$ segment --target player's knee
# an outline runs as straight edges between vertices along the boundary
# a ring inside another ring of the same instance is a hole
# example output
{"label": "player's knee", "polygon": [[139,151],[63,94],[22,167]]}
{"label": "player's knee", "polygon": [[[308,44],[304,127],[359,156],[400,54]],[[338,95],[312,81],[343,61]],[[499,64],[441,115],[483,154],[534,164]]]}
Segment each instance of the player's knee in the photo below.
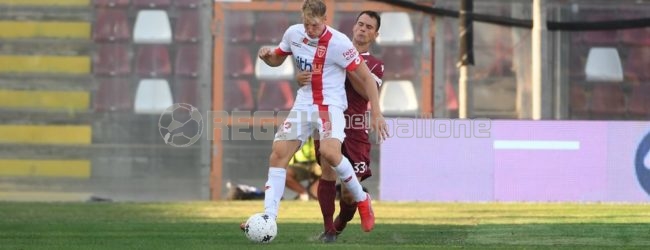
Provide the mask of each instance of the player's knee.
{"label": "player's knee", "polygon": [[276,144],[274,143],[269,159],[271,166],[284,167],[286,167],[293,154],[297,149],[293,149],[290,144]]}
{"label": "player's knee", "polygon": [[320,149],[320,153],[321,157],[333,166],[339,165],[338,164],[341,156],[340,155],[341,153],[333,147],[321,147]]}

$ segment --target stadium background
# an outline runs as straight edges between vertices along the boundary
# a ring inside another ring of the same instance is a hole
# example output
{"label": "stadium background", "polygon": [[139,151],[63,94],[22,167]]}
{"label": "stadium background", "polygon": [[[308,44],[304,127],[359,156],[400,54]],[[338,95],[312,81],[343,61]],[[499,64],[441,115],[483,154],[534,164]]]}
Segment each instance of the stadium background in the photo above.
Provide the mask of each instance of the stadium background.
{"label": "stadium background", "polygon": [[[209,129],[207,110],[245,111],[236,117],[226,117],[232,127],[248,131],[260,126],[260,121],[238,121],[232,118],[250,118],[246,111],[278,112],[289,109],[295,93],[292,68],[270,71],[257,65],[255,54],[260,45],[277,44],[286,26],[299,22],[300,1],[215,2],[202,0],[64,0],[0,0],[0,153],[0,200],[86,200],[94,197],[123,201],[165,201],[221,199],[227,191],[227,184],[263,185],[271,142],[263,140],[233,140],[228,135],[205,130],[199,143],[182,148],[165,145],[158,131],[159,114],[173,103],[188,103],[198,107]],[[650,29],[645,28],[582,32],[548,32],[548,70],[551,84],[545,86],[549,120],[646,121],[650,116],[650,72]],[[389,117],[419,117],[424,113],[439,118],[458,118],[458,19],[433,16],[383,3],[364,1],[332,1],[327,1],[330,25],[348,33],[358,11],[369,9],[383,13],[381,38],[371,51],[386,62],[384,110]],[[472,88],[470,116],[504,120],[528,120],[532,119],[531,54],[531,30],[476,22],[474,26],[474,51],[476,62],[471,71],[470,82]],[[650,6],[646,1],[555,1],[547,0],[547,19],[557,21],[597,21],[630,18],[649,18]],[[532,19],[531,1],[487,1],[474,2],[477,13],[522,19]],[[376,176],[364,184],[373,192],[380,192],[380,150],[376,146],[372,153]],[[437,0],[417,3],[457,11],[458,1]],[[589,62],[589,56],[594,48],[614,48],[618,56],[612,61],[610,50],[604,51],[605,58]],[[617,59],[621,66],[620,74],[610,72]],[[420,159],[427,164],[434,159]]]}

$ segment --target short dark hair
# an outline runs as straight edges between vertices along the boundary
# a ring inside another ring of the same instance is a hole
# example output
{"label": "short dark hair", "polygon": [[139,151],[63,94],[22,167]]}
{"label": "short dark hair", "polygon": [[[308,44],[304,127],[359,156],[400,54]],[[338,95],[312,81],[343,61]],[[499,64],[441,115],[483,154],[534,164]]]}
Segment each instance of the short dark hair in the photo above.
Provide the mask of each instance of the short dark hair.
{"label": "short dark hair", "polygon": [[381,25],[381,18],[379,14],[377,12],[369,10],[363,10],[357,17],[357,23],[358,21],[360,16],[364,15],[364,14],[376,20],[377,24],[376,31],[378,31]]}

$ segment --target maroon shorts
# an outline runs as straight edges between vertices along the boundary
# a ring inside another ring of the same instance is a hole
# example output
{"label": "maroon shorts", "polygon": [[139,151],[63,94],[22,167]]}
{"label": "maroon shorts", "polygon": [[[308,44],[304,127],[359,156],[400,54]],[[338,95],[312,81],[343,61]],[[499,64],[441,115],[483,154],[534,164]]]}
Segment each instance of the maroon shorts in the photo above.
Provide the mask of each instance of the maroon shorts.
{"label": "maroon shorts", "polygon": [[[368,140],[368,136],[366,132],[362,130],[345,130],[346,137],[342,146],[342,152],[345,157],[349,159],[357,177],[362,181],[371,176],[372,176],[370,165],[370,155],[371,145]],[[320,165],[319,141],[315,140],[315,146],[316,154]]]}

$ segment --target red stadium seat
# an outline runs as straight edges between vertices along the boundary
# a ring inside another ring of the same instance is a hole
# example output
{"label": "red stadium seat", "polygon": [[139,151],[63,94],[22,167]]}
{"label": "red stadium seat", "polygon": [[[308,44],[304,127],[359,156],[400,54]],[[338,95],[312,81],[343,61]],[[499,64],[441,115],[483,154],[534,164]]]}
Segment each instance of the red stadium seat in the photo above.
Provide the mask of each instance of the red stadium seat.
{"label": "red stadium seat", "polygon": [[384,75],[385,78],[397,78],[401,79],[406,78],[410,78],[414,76],[416,71],[415,66],[413,53],[411,47],[383,47],[383,52],[380,58],[383,58],[386,73]]}
{"label": "red stadium seat", "polygon": [[640,46],[650,46],[650,28],[646,28],[642,29],[628,29],[622,30],[620,31],[621,37],[621,41],[626,44]]}
{"label": "red stadium seat", "polygon": [[253,110],[254,106],[254,102],[252,93],[250,85],[248,81],[244,80],[226,80],[224,83],[224,109],[227,111],[249,111]]}
{"label": "red stadium seat", "polygon": [[625,78],[627,81],[639,83],[650,83],[650,47],[633,47],[628,50],[627,58],[624,64],[623,63]]}
{"label": "red stadium seat", "polygon": [[[606,30],[604,31],[586,31],[582,32],[582,37],[583,41],[586,45],[593,46],[609,46],[613,47],[617,44],[618,30]],[[589,21],[609,21],[613,19],[610,13],[601,13],[595,14],[585,18]]]}
{"label": "red stadium seat", "polygon": [[145,8],[164,9],[168,8],[171,4],[171,0],[132,0],[132,5],[136,8],[141,9]]}
{"label": "red stadium seat", "polygon": [[249,42],[253,40],[253,29],[250,27],[254,27],[254,16],[252,12],[239,12],[235,14],[231,14],[227,15],[226,22],[226,34],[230,41],[234,43],[242,43]]}
{"label": "red stadium seat", "polygon": [[119,78],[111,78],[107,79],[100,79],[99,86],[94,98],[94,107],[95,111],[100,112],[123,111],[131,111],[133,108],[133,103],[134,97],[128,80]]}
{"label": "red stadium seat", "polygon": [[640,85],[633,87],[631,93],[629,101],[628,113],[633,116],[642,116],[646,118],[650,116],[650,85],[646,84],[644,85]]}
{"label": "red stadium seat", "polygon": [[587,98],[586,91],[584,85],[576,84],[571,84],[570,91],[570,98],[569,102],[570,112],[571,116],[578,116],[580,117],[588,114],[589,110],[589,104]]}
{"label": "red stadium seat", "polygon": [[252,58],[251,54],[247,48],[243,46],[235,46],[233,45],[228,48],[226,52],[228,56],[224,58],[225,62],[226,74],[232,77],[251,76],[254,72]]}
{"label": "red stadium seat", "polygon": [[591,106],[592,114],[596,115],[607,116],[621,116],[625,114],[626,110],[625,95],[623,91],[620,86],[615,84],[598,83],[594,85],[593,92],[591,100]]}
{"label": "red stadium seat", "polygon": [[128,49],[128,45],[112,44],[107,44],[99,47],[97,53],[93,59],[93,71],[95,75],[101,75],[120,76],[127,75],[131,73],[131,68],[130,57]]}
{"label": "red stadium seat", "polygon": [[130,0],[94,0],[93,2],[95,7],[99,7],[124,8],[128,7],[130,3]]}
{"label": "red stadium seat", "polygon": [[198,79],[184,78],[182,79],[176,79],[173,85],[173,90],[174,103],[186,103],[196,107],[198,107],[200,99],[199,98]]}
{"label": "red stadium seat", "polygon": [[269,43],[276,44],[281,40],[285,30],[289,27],[289,18],[287,13],[281,12],[263,12],[258,14],[256,22],[254,26],[255,28],[255,42],[262,43]]}
{"label": "red stadium seat", "polygon": [[197,77],[199,74],[199,62],[200,64],[199,47],[197,46],[191,45],[187,45],[181,46],[180,44],[177,48],[177,52],[175,62],[175,73],[177,76],[192,77]]}
{"label": "red stadium seat", "polygon": [[337,25],[337,29],[345,34],[349,37],[352,38],[352,30],[354,25],[355,25],[358,13],[345,13],[339,16],[339,21]]}
{"label": "red stadium seat", "polygon": [[178,18],[177,16],[174,32],[174,37],[175,41],[180,42],[195,42],[199,41],[201,36],[200,31],[201,30],[199,18],[200,18],[198,11],[192,10],[184,10],[182,11],[178,11]]}
{"label": "red stadium seat", "polygon": [[258,106],[257,110],[266,111],[283,111],[290,110],[293,104],[294,100],[294,96],[293,91],[291,88],[291,84],[287,81],[268,81],[266,82],[261,82],[258,94]]}
{"label": "red stadium seat", "polygon": [[96,42],[113,42],[128,41],[131,37],[131,32],[129,23],[127,17],[126,11],[120,10],[115,10],[111,9],[109,10],[104,10],[98,11],[97,15],[97,19],[93,31],[93,40]]}
{"label": "red stadium seat", "polygon": [[172,2],[174,2],[174,6],[184,8],[198,8],[201,2],[201,0],[176,0]]}
{"label": "red stadium seat", "polygon": [[138,48],[136,59],[136,72],[138,76],[145,77],[165,77],[171,75],[171,65],[168,48],[164,45],[143,45]]}

